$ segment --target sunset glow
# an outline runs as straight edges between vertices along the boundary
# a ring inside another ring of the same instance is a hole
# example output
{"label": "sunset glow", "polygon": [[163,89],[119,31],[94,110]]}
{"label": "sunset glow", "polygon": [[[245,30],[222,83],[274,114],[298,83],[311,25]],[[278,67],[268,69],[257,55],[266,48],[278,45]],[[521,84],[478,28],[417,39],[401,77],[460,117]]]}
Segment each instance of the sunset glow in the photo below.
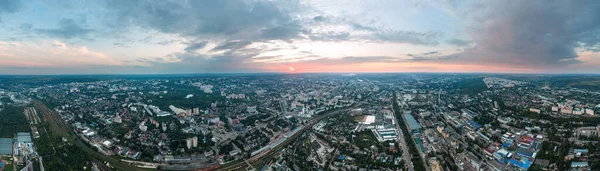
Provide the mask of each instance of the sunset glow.
{"label": "sunset glow", "polygon": [[[598,25],[595,19],[600,15],[597,4],[591,5],[584,3],[527,1],[522,3],[506,3],[500,0],[478,2],[466,1],[400,1],[386,0],[376,1],[342,0],[278,1],[245,1],[241,0],[221,1],[131,1],[91,1],[84,3],[72,0],[26,1],[4,1],[0,10],[0,74],[92,74],[130,73],[134,74],[157,73],[252,72],[456,72],[600,73],[598,65],[600,44]],[[566,7],[555,11],[554,6]]]}

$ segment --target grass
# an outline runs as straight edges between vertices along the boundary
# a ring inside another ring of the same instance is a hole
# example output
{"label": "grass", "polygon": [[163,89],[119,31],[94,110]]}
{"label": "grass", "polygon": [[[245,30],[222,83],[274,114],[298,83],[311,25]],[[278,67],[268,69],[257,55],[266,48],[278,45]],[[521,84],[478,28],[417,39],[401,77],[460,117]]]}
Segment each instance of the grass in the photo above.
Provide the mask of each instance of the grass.
{"label": "grass", "polygon": [[4,170],[7,171],[12,171],[13,169],[13,165],[11,164],[4,166]]}
{"label": "grass", "polygon": [[378,146],[379,143],[375,136],[373,134],[371,130],[364,130],[366,131],[359,132],[356,134],[356,138],[354,140],[356,145],[361,148],[369,148],[373,145]]}

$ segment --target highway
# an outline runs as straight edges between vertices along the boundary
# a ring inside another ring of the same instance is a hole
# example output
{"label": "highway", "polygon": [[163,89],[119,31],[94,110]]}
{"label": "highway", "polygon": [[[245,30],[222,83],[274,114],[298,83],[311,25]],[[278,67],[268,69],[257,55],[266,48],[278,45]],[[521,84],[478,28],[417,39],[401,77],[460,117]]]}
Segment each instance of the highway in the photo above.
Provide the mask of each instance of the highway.
{"label": "highway", "polygon": [[[254,164],[261,161],[266,158],[270,157],[283,147],[285,146],[301,135],[306,129],[310,129],[313,125],[326,118],[335,114],[338,114],[347,110],[352,107],[347,107],[345,108],[337,109],[333,111],[331,111],[326,114],[321,115],[311,120],[304,125],[302,127],[300,131],[286,139],[284,142],[277,146],[253,156],[246,161],[249,163]],[[247,165],[245,161],[236,161],[237,163],[232,164],[222,168],[217,169],[219,170],[236,170],[241,169],[247,167]]]}

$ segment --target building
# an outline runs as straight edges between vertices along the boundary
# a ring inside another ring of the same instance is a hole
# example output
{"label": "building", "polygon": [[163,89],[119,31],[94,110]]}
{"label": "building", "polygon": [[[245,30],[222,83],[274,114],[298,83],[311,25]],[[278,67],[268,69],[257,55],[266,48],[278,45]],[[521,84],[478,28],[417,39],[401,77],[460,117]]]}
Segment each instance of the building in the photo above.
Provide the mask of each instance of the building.
{"label": "building", "polygon": [[542,112],[540,111],[542,110],[534,108],[530,108],[529,111],[534,113],[538,113],[538,114]]}
{"label": "building", "polygon": [[257,109],[256,106],[248,106],[247,108],[247,112],[253,114],[257,113]]}
{"label": "building", "polygon": [[412,115],[408,113],[404,114],[403,115],[405,119],[408,124],[408,129],[412,132],[410,133],[416,134],[420,133],[421,126],[420,125]]}
{"label": "building", "polygon": [[192,148],[193,142],[192,138],[188,138],[186,141],[187,148],[190,149]]}
{"label": "building", "polygon": [[141,122],[143,123],[139,125],[139,129],[144,132],[147,130],[147,125],[146,127],[144,122]]}
{"label": "building", "polygon": [[563,108],[559,111],[563,114],[572,114],[573,112],[573,110],[568,108]]}
{"label": "building", "polygon": [[571,164],[571,168],[585,168],[589,167],[588,162],[572,162]]}
{"label": "building", "polygon": [[17,142],[20,143],[30,143],[32,142],[31,138],[31,134],[28,132],[20,132],[18,133],[17,134]]}
{"label": "building", "polygon": [[13,139],[11,138],[0,138],[0,156],[10,156],[12,155],[13,147]]}
{"label": "building", "polygon": [[122,123],[122,119],[118,114],[114,119],[114,121],[112,122],[117,123]]}
{"label": "building", "polygon": [[594,110],[592,109],[585,109],[585,113],[589,115],[594,115]]}
{"label": "building", "polygon": [[192,138],[192,147],[197,147],[198,145],[198,139],[196,136]]}
{"label": "building", "polygon": [[375,122],[376,116],[370,115],[366,116],[365,116],[361,123],[362,124],[370,125],[371,124]]}
{"label": "building", "polygon": [[397,137],[396,130],[392,128],[388,129],[372,129],[372,131],[375,135],[379,142],[390,141],[396,141],[397,139]]}

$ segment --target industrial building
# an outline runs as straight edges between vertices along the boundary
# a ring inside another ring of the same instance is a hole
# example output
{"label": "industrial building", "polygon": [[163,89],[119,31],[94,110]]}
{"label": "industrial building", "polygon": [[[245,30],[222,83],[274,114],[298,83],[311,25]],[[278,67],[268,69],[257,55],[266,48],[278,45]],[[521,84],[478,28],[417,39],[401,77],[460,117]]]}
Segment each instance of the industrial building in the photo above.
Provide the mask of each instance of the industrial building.
{"label": "industrial building", "polygon": [[8,156],[12,155],[13,147],[13,139],[11,138],[0,138],[0,156]]}
{"label": "industrial building", "polygon": [[420,125],[412,115],[408,113],[404,114],[403,113],[404,118],[405,118],[409,128],[410,132],[414,134],[419,134],[420,132],[421,127]]}
{"label": "industrial building", "polygon": [[30,143],[32,142],[31,138],[31,134],[28,132],[20,132],[18,133],[17,134],[17,142],[20,143]]}

